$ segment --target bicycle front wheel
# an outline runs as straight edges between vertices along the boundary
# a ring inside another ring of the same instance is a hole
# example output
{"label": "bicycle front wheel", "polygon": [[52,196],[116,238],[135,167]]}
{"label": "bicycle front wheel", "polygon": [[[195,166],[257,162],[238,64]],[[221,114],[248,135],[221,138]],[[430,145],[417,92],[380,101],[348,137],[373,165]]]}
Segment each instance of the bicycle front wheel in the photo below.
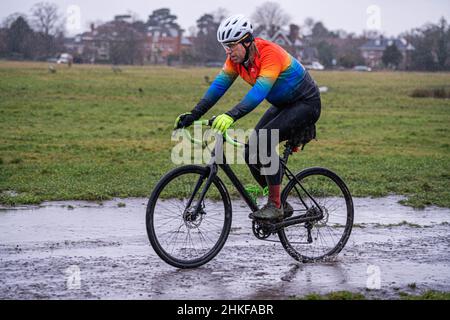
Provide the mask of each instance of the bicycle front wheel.
{"label": "bicycle front wheel", "polygon": [[164,176],[157,185],[151,195],[147,206],[146,221],[147,232],[150,243],[159,257],[172,266],[179,268],[195,268],[208,262],[217,255],[224,245],[230,231],[232,217],[231,213],[232,209],[230,199],[223,182],[216,175],[201,204],[201,210],[196,212],[195,207],[208,177],[209,168],[198,166],[190,165],[174,169]]}
{"label": "bicycle front wheel", "polygon": [[316,167],[304,170],[296,175],[298,182],[294,179],[287,184],[282,194],[282,203],[289,202],[294,209],[294,215],[316,215],[322,211],[323,218],[315,221],[293,225],[280,230],[278,234],[281,242],[286,251],[296,260],[304,262],[315,262],[336,256],[345,246],[350,236],[353,224],[354,210],[351,194],[343,181],[334,173],[328,169]]}

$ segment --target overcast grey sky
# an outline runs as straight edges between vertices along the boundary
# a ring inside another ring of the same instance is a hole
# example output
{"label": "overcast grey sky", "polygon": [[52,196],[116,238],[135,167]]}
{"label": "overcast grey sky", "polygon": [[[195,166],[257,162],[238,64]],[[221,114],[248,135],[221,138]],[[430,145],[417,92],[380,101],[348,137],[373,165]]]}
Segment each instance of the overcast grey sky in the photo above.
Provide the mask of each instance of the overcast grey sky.
{"label": "overcast grey sky", "polygon": [[[367,24],[378,27],[387,35],[395,35],[430,22],[436,23],[443,15],[449,22],[450,18],[450,0],[319,0],[272,0],[278,3],[291,17],[293,23],[302,24],[307,17],[323,21],[329,29],[343,29],[350,32],[360,33],[367,28]],[[46,0],[44,1],[53,2],[59,6],[62,13],[66,13],[69,6],[74,5],[80,7],[82,31],[86,30],[90,22],[99,20],[106,21],[110,19],[115,15],[125,13],[129,10],[138,14],[139,18],[146,20],[148,15],[155,9],[167,7],[177,16],[179,24],[185,29],[195,25],[195,21],[204,13],[216,11],[219,7],[227,9],[231,13],[240,13],[251,15],[256,7],[264,2],[256,0],[195,0],[189,1],[173,0]],[[15,12],[29,13],[30,8],[39,0],[0,0],[0,20],[11,14]],[[379,8],[379,16],[376,9],[367,11],[373,4]]]}

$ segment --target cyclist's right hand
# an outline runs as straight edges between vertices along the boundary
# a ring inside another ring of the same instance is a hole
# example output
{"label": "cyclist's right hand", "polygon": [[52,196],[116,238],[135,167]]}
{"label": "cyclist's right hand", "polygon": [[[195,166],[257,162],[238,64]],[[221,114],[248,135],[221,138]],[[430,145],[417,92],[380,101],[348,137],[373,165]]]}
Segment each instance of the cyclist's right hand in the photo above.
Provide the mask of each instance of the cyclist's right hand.
{"label": "cyclist's right hand", "polygon": [[188,112],[189,113],[184,113],[178,116],[177,120],[175,124],[175,128],[173,129],[178,129],[188,127],[196,120],[197,120],[192,113]]}

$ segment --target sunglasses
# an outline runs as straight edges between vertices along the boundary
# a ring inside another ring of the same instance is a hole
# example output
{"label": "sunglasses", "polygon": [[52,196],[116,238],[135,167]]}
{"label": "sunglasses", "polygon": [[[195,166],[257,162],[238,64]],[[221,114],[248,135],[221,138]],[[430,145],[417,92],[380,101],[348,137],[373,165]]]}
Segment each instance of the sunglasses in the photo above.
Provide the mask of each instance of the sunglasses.
{"label": "sunglasses", "polygon": [[248,34],[241,39],[235,42],[233,42],[221,43],[225,50],[226,49],[233,50],[237,45],[243,42],[248,38]]}

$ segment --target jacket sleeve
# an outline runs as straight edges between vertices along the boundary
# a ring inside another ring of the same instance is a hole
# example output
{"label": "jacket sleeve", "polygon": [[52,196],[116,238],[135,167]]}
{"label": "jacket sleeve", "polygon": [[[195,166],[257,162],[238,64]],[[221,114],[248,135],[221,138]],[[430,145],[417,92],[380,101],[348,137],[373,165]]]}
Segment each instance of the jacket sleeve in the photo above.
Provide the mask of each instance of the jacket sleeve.
{"label": "jacket sleeve", "polygon": [[217,102],[225,93],[237,78],[238,74],[234,69],[230,61],[227,59],[222,70],[211,84],[209,88],[203,97],[192,111],[193,117],[199,118],[209,110],[213,106],[217,103]]}
{"label": "jacket sleeve", "polygon": [[260,73],[256,80],[256,82],[252,88],[247,94],[234,108],[227,112],[228,115],[232,117],[235,121],[243,117],[254,109],[266,98],[281,72],[282,64],[277,54],[272,50],[261,56],[261,66]]}

